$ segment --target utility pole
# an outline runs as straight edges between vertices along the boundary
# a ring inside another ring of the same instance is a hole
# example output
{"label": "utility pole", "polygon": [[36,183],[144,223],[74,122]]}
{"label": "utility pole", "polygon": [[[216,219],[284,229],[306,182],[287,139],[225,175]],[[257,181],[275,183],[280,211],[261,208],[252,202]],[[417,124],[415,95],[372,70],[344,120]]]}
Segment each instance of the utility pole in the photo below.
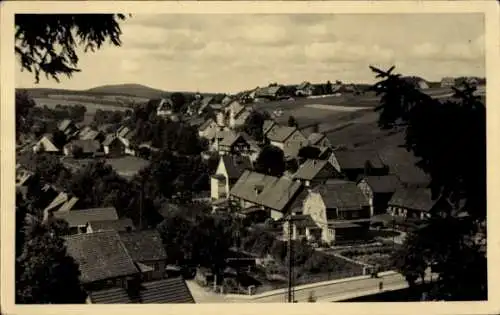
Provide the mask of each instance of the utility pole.
{"label": "utility pole", "polygon": [[294,303],[293,290],[293,258],[292,239],[293,233],[292,218],[292,214],[290,214],[288,220],[288,273],[289,277],[288,282],[288,303]]}

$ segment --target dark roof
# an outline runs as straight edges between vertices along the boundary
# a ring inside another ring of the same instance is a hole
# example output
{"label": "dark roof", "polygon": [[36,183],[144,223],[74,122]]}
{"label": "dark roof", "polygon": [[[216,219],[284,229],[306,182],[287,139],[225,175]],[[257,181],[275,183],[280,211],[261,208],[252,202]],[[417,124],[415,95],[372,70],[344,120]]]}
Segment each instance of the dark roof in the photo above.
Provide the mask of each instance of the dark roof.
{"label": "dark roof", "polygon": [[356,210],[362,207],[369,206],[368,200],[354,182],[339,180],[331,180],[326,183],[318,186],[313,190],[321,195],[326,208],[336,208],[342,210],[347,210],[352,209]]}
{"label": "dark roof", "polygon": [[296,130],[297,132],[297,128],[288,126],[274,125],[269,131],[266,136],[270,141],[283,142],[287,140]]}
{"label": "dark roof", "polygon": [[433,208],[437,201],[432,199],[431,189],[421,188],[407,188],[405,189],[400,189],[395,192],[388,204],[389,206],[393,206],[415,210],[429,211]]}
{"label": "dark roof", "polygon": [[139,294],[130,294],[123,288],[114,288],[105,290],[90,292],[90,298],[93,304],[122,304],[139,303],[143,304],[156,303],[195,303],[192,295],[184,280],[180,277],[142,283],[140,285]]}
{"label": "dark roof", "polygon": [[373,192],[378,193],[391,193],[395,192],[399,188],[401,188],[401,184],[396,176],[392,175],[385,176],[366,176],[361,179],[365,181],[369,186]]}
{"label": "dark roof", "polygon": [[430,178],[423,170],[416,166],[418,160],[412,153],[407,151],[405,148],[397,147],[392,147],[380,151],[380,156],[383,161],[389,168],[390,172],[399,178],[402,183],[410,185],[427,186],[430,182]]}
{"label": "dark roof", "polygon": [[[284,176],[280,178],[246,170],[231,189],[231,195],[238,198],[279,211],[283,211],[286,206],[290,204],[301,190],[302,184]],[[259,188],[260,193],[256,193],[256,188]]]}
{"label": "dark roof", "polygon": [[97,152],[100,148],[100,144],[97,140],[87,139],[85,140],[81,139],[77,139],[70,142],[70,145],[80,147],[83,151],[85,153],[93,153]]}
{"label": "dark roof", "polygon": [[258,88],[255,92],[256,97],[260,97],[275,96],[278,92],[283,86],[279,85],[275,86],[270,86],[266,87]]}
{"label": "dark roof", "polygon": [[89,283],[97,281],[138,274],[139,272],[120,239],[118,232],[110,230],[96,233],[78,234],[64,237],[68,252],[76,261],[79,265],[81,273],[81,279],[82,283]]}
{"label": "dark roof", "polygon": [[308,137],[307,139],[310,145],[315,145],[324,138],[326,137],[326,135],[322,133],[311,133]]}
{"label": "dark roof", "polygon": [[329,161],[325,160],[308,159],[301,165],[293,177],[304,180],[311,180],[315,179],[320,172],[325,169],[330,169],[329,176],[327,177],[333,177],[334,173],[334,168]]}
{"label": "dark roof", "polygon": [[228,132],[224,134],[224,138],[218,143],[222,146],[230,147],[236,143],[239,139],[243,139],[247,143],[251,142],[251,138],[245,133],[244,132],[236,133],[232,132]]}
{"label": "dark roof", "polygon": [[344,151],[335,151],[334,154],[340,166],[341,170],[346,169],[364,169],[368,161],[373,168],[383,168],[384,164],[379,156],[377,151],[371,150],[348,150]]}
{"label": "dark roof", "polygon": [[221,158],[225,166],[229,179],[238,179],[242,175],[245,170],[252,170],[252,163],[249,157],[243,156],[227,155],[223,155]]}
{"label": "dark roof", "polygon": [[206,120],[199,126],[199,130],[202,131],[206,129],[206,128],[210,126],[210,124],[215,123],[215,121],[211,118],[210,118]]}
{"label": "dark roof", "polygon": [[62,212],[57,211],[53,213],[56,218],[63,219],[68,222],[69,226],[80,226],[85,225],[89,222],[94,221],[102,221],[106,220],[113,221],[119,219],[115,207],[109,207],[107,208],[95,208],[78,210],[74,210]]}
{"label": "dark roof", "polygon": [[158,231],[154,230],[142,230],[144,231],[122,232],[119,234],[122,241],[133,260],[138,262],[158,260],[163,260],[167,257],[162,240]]}
{"label": "dark roof", "polygon": [[275,121],[271,119],[268,119],[264,121],[263,126],[263,134],[266,134],[272,128],[276,125],[276,123]]}
{"label": "dark roof", "polygon": [[93,232],[103,231],[110,230],[114,230],[120,232],[128,230],[126,229],[128,228],[135,229],[132,220],[128,218],[122,218],[124,219],[112,220],[104,220],[90,221],[89,224],[92,229]]}
{"label": "dark roof", "polygon": [[107,146],[109,145],[118,138],[115,134],[107,134],[102,144],[102,145]]}

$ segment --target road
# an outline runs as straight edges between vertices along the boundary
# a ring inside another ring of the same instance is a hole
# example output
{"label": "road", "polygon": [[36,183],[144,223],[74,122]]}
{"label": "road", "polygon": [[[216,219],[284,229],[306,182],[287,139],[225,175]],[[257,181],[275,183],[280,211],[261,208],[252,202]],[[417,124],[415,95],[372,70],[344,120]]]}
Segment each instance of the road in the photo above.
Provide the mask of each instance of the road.
{"label": "road", "polygon": [[[407,287],[407,283],[402,275],[394,272],[386,272],[381,274],[380,278],[371,278],[364,276],[349,279],[339,280],[333,283],[328,281],[326,284],[313,284],[296,287],[294,293],[294,299],[298,302],[307,302],[310,296],[313,296],[317,302],[332,302],[339,301],[356,297],[381,292],[379,288],[379,283],[382,282],[383,286],[382,290],[395,290],[402,289]],[[196,303],[283,303],[287,302],[287,294],[286,290],[278,290],[257,295],[252,296],[220,295],[207,291],[193,282],[188,281],[188,285],[195,299]],[[426,280],[430,280],[430,274]]]}

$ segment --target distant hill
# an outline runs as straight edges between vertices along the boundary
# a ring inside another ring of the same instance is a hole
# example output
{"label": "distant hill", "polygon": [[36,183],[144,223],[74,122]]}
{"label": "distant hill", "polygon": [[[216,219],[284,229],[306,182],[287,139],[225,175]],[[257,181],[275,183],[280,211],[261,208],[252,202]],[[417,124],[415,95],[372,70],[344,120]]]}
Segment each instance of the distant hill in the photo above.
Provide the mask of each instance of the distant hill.
{"label": "distant hill", "polygon": [[144,85],[138,84],[120,84],[118,85],[105,85],[97,87],[82,91],[88,93],[92,94],[109,95],[126,95],[131,96],[142,97],[151,99],[164,97],[170,93],[157,89],[152,88]]}

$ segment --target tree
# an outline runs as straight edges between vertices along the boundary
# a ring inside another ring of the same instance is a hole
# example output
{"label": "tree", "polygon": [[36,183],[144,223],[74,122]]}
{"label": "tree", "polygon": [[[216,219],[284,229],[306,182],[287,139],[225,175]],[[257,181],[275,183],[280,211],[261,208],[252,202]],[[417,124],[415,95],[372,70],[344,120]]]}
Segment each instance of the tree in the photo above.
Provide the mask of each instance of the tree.
{"label": "tree", "polygon": [[16,30],[15,37],[15,53],[21,65],[22,70],[26,70],[34,74],[36,83],[38,83],[42,73],[58,82],[61,74],[71,77],[75,72],[79,72],[78,65],[79,58],[76,51],[77,45],[83,45],[86,53],[89,50],[94,51],[101,48],[107,40],[114,46],[121,46],[121,30],[118,22],[126,19],[124,14],[15,14],[15,21]]}
{"label": "tree", "polygon": [[173,107],[173,111],[176,113],[182,112],[184,108],[186,103],[186,98],[184,94],[179,92],[174,92],[170,97]]}
{"label": "tree", "polygon": [[269,113],[265,112],[253,111],[248,117],[246,120],[243,128],[246,133],[258,141],[262,141],[264,137],[263,134],[263,125],[265,120],[270,118],[270,117]]}
{"label": "tree", "polygon": [[29,115],[32,109],[36,106],[35,102],[25,90],[16,90],[15,99],[15,113],[16,133],[16,137],[18,137],[20,133],[30,132],[29,131],[33,123],[33,118]]}
{"label": "tree", "polygon": [[298,123],[294,116],[289,116],[288,121],[287,123],[289,127],[293,127],[298,128]]}
{"label": "tree", "polygon": [[286,165],[284,153],[280,148],[272,145],[268,145],[264,147],[257,158],[255,165],[255,171],[265,174],[278,177],[282,176],[286,168]]}
{"label": "tree", "polygon": [[76,304],[85,303],[86,298],[86,294],[81,285],[79,279],[80,273],[78,265],[71,256],[68,255],[64,241],[59,235],[59,231],[52,226],[43,225],[34,221],[26,227],[26,238],[29,242],[24,242],[22,251],[16,260],[16,303],[23,304]]}
{"label": "tree", "polygon": [[474,93],[476,89],[465,83],[461,88],[454,88],[454,96],[450,99],[443,101],[436,100],[418,90],[406,81],[401,79],[401,75],[392,73],[394,66],[387,71],[371,67],[381,80],[372,87],[381,97],[381,104],[376,110],[380,111],[379,122],[381,128],[404,128],[406,132],[405,145],[420,161],[416,164],[431,176],[432,199],[448,202],[452,207],[444,207],[435,213],[424,227],[411,233],[405,242],[402,250],[395,256],[395,263],[406,277],[410,285],[414,286],[416,279],[423,277],[423,271],[430,268],[439,275],[437,282],[431,284],[429,295],[431,299],[448,300],[479,300],[487,298],[487,274],[486,256],[476,237],[485,242],[485,232],[477,228],[485,224],[486,216],[486,119],[484,102]]}

